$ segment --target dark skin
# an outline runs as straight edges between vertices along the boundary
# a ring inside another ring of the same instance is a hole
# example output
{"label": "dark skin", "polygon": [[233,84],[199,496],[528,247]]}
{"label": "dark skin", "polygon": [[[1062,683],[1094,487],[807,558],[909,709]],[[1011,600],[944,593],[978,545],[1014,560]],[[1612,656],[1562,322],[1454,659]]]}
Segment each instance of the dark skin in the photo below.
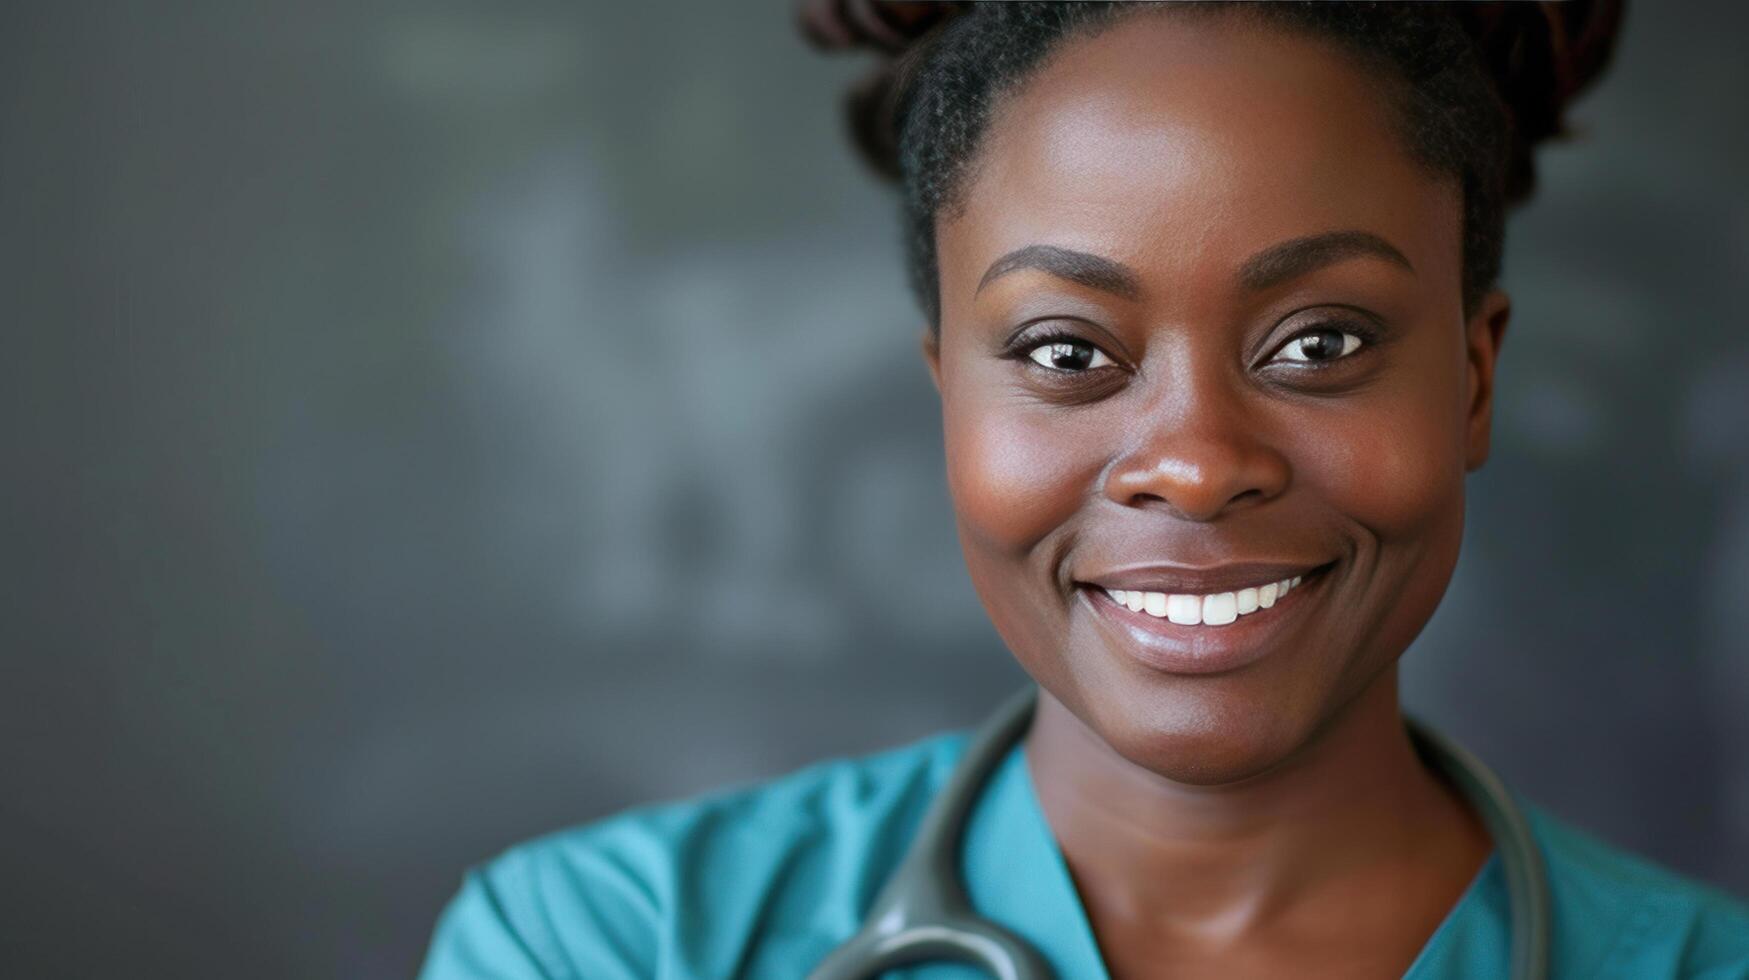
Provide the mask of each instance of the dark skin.
{"label": "dark skin", "polygon": [[[1401,976],[1472,880],[1493,845],[1474,812],[1415,756],[1399,715],[1396,662],[1439,604],[1458,558],[1466,475],[1487,459],[1494,364],[1510,313],[1506,295],[1493,290],[1466,316],[1461,297],[1461,198],[1455,181],[1418,165],[1393,127],[1379,81],[1334,46],[1237,17],[1142,14],[1067,43],[1000,106],[969,176],[962,207],[938,216],[941,334],[925,334],[924,354],[942,402],[950,490],[971,578],[1000,635],[1041,688],[1039,708],[1024,745],[1029,770],[1112,977]],[[1236,625],[1179,626],[1179,660],[1153,661],[1096,586],[1129,569],[1172,565],[1212,574],[1249,562],[1321,569],[1286,601]]]}

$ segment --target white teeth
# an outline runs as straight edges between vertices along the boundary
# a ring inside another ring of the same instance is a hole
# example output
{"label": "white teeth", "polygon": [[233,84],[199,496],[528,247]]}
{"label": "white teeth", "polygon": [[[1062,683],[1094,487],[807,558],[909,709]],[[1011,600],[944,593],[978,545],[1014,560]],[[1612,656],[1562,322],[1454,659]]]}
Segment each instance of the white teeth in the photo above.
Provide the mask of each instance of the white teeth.
{"label": "white teeth", "polygon": [[1224,625],[1234,622],[1238,616],[1235,594],[1231,592],[1225,592],[1205,596],[1202,603],[1201,616],[1203,623],[1210,625]]}
{"label": "white teeth", "polygon": [[1183,594],[1173,594],[1165,597],[1164,610],[1167,618],[1173,623],[1183,625],[1199,625],[1202,620],[1202,602],[1200,596]]}
{"label": "white teeth", "polygon": [[1302,575],[1279,581],[1233,591],[1210,594],[1172,594],[1134,590],[1106,589],[1107,594],[1115,604],[1181,625],[1205,625],[1216,626],[1229,624],[1260,609],[1268,609],[1304,580]]}

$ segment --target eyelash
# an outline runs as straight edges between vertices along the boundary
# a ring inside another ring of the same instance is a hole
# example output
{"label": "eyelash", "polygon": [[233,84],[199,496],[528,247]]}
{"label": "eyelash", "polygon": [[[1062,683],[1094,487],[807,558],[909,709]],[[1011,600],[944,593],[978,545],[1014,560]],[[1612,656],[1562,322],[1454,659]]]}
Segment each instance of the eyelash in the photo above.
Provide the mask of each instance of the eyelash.
{"label": "eyelash", "polygon": [[[1284,362],[1298,365],[1297,369],[1323,370],[1366,351],[1378,342],[1379,330],[1358,320],[1333,319],[1312,324],[1297,331],[1275,348],[1266,364],[1276,363],[1274,357],[1293,343],[1308,335],[1324,331],[1354,335],[1361,342],[1354,350],[1333,359],[1324,361],[1292,361]],[[1093,373],[1096,369],[1070,370],[1047,367],[1032,360],[1031,354],[1040,348],[1055,344],[1085,345],[1103,353],[1103,348],[1079,335],[1062,328],[1051,328],[1042,333],[1017,338],[1009,347],[1004,356],[1024,361],[1046,372],[1067,376]]]}

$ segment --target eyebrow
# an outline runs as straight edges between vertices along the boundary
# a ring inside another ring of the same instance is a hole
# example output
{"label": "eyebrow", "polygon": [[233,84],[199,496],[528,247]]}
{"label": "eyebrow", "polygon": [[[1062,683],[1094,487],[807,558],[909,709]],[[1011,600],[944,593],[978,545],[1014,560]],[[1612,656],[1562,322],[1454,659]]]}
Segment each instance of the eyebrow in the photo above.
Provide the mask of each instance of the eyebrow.
{"label": "eyebrow", "polygon": [[[1247,292],[1260,291],[1352,257],[1369,256],[1386,260],[1412,273],[1415,268],[1403,252],[1373,233],[1356,230],[1342,230],[1315,234],[1282,242],[1258,252],[1245,261],[1238,272],[1239,285]],[[997,278],[1020,269],[1037,269],[1068,281],[1133,300],[1141,294],[1140,277],[1126,265],[1106,257],[1057,246],[1033,244],[1012,251],[995,260],[980,280],[974,295]]]}
{"label": "eyebrow", "polygon": [[1140,277],[1124,264],[1098,255],[1050,245],[1034,244],[1014,250],[997,259],[985,273],[974,291],[974,296],[992,281],[1006,274],[1025,268],[1039,269],[1055,276],[1093,289],[1111,293],[1126,299],[1136,299],[1140,294]]}
{"label": "eyebrow", "polygon": [[1241,267],[1238,277],[1241,287],[1247,291],[1260,291],[1293,279],[1325,266],[1353,257],[1370,256],[1386,260],[1412,273],[1413,265],[1401,251],[1376,234],[1356,230],[1342,230],[1310,235],[1276,244],[1252,256]]}

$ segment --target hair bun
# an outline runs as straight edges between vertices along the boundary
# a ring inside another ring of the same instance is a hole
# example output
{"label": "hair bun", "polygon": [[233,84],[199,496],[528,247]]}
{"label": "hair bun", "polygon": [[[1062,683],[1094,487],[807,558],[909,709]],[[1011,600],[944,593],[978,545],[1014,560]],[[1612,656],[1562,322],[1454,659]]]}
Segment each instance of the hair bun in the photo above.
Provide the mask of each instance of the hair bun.
{"label": "hair bun", "polygon": [[850,135],[861,157],[883,177],[896,181],[900,178],[897,123],[898,100],[904,89],[902,78],[914,65],[903,55],[917,50],[922,39],[971,6],[966,2],[884,2],[880,0],[802,0],[797,9],[797,24],[802,33],[815,47],[832,51],[875,50],[886,59],[847,91],[844,106]]}
{"label": "hair bun", "polygon": [[890,55],[897,55],[935,24],[964,5],[960,3],[908,2],[882,2],[878,0],[803,0],[797,11],[798,25],[805,36],[817,47],[829,50],[872,48]]}
{"label": "hair bun", "polygon": [[1470,34],[1512,120],[1513,136],[1505,183],[1505,195],[1509,204],[1525,199],[1534,189],[1536,180],[1533,152],[1539,142],[1568,135],[1564,116],[1568,106],[1600,76],[1614,50],[1622,18],[1623,0],[1567,0],[1532,3],[1495,1],[1452,5],[1451,9]]}

